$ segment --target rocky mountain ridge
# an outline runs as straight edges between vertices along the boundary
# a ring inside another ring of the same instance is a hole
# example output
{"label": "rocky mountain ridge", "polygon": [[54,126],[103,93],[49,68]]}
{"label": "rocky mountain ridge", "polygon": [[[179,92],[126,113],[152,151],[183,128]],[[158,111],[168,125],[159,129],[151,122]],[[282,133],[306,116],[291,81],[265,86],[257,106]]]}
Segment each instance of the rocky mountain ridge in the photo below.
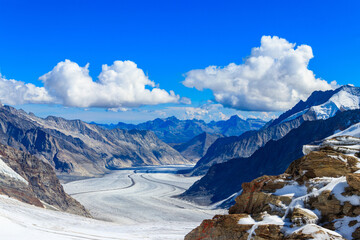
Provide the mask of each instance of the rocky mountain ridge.
{"label": "rocky mountain ridge", "polygon": [[154,120],[138,124],[128,124],[120,122],[116,125],[112,124],[108,125],[104,124],[99,125],[110,130],[115,128],[126,129],[149,130],[153,132],[162,140],[167,143],[176,143],[174,144],[184,143],[190,140],[196,136],[204,132],[212,134],[221,134],[225,136],[237,136],[247,131],[260,129],[266,122],[260,119],[254,119],[250,118],[245,120],[236,115],[227,120],[218,121],[214,121],[207,123],[204,121],[195,119],[189,120],[180,120],[173,116],[163,119],[158,118]]}
{"label": "rocky mountain ridge", "polygon": [[105,173],[110,169],[144,165],[175,164],[187,164],[191,162],[182,157],[178,152],[157,138],[155,134],[149,131],[127,130],[115,129],[111,130],[107,130],[95,125],[89,124],[79,120],[68,120],[58,117],[51,116],[43,119],[8,106],[4,106],[0,108],[0,143],[8,145],[20,150],[27,151],[44,161],[48,162],[54,167],[58,174],[67,174],[83,176],[93,176]]}
{"label": "rocky mountain ridge", "polygon": [[267,124],[259,130],[246,132],[239,136],[235,137],[231,137],[221,138],[216,141],[209,148],[207,153],[199,160],[191,173],[193,175],[202,175],[206,173],[211,166],[217,163],[225,162],[234,158],[244,158],[249,157],[258,149],[264,146],[268,141],[280,139],[288,134],[291,130],[300,126],[305,121],[312,121],[321,119],[325,120],[334,116],[336,113],[360,108],[360,88],[349,85],[345,85],[335,90],[324,91],[315,91],[305,102],[301,101],[291,109],[283,114],[278,118]]}
{"label": "rocky mountain ridge", "polygon": [[297,128],[293,129],[285,136],[277,141],[271,140],[251,156],[247,158],[236,158],[220,164],[216,164],[210,168],[206,175],[199,180],[179,197],[201,204],[206,205],[221,201],[235,195],[241,191],[242,187],[242,183],[250,181],[263,175],[273,175],[280,174],[286,170],[292,161],[303,156],[303,146],[312,143],[319,141],[334,134],[334,132],[345,129],[355,124],[360,122],[360,110],[349,110],[351,111],[340,112],[333,117],[326,120],[306,121]]}
{"label": "rocky mountain ridge", "polygon": [[262,176],[250,182],[242,184],[242,192],[236,199],[236,203],[229,210],[229,215],[218,215],[210,220],[204,220],[201,225],[189,233],[185,238],[186,240],[201,239],[270,239],[274,240],[281,239],[360,239],[360,161],[359,157],[360,147],[360,138],[345,136],[337,136],[326,140],[316,146],[305,146],[304,149],[313,149],[307,155],[292,162],[285,172],[277,176]]}

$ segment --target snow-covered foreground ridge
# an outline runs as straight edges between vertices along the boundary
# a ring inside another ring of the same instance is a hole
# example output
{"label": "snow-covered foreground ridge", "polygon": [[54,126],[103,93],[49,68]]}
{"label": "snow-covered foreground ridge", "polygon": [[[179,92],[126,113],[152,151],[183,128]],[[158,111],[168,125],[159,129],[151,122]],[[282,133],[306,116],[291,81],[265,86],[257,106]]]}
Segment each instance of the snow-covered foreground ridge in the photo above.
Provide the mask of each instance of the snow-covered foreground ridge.
{"label": "snow-covered foreground ridge", "polygon": [[[212,219],[203,221],[201,225],[186,236],[185,240],[200,239],[257,239],[271,239],[275,240],[286,239],[360,239],[360,161],[359,157],[360,145],[360,139],[353,136],[357,131],[357,126],[338,133],[326,139],[319,146],[304,146],[304,151],[307,155],[293,162],[283,174],[276,176],[263,176],[242,185],[243,191],[241,195],[236,198],[236,204],[229,209],[229,215],[216,216]],[[345,132],[351,136],[341,136]]]}
{"label": "snow-covered foreground ridge", "polygon": [[198,179],[185,177],[171,173],[179,167],[169,166],[164,167],[150,167],[138,169],[115,171],[103,177],[71,182],[64,185],[65,189],[75,198],[81,202],[92,214],[96,218],[101,220],[90,219],[60,212],[38,208],[0,195],[0,233],[1,239],[55,239],[95,239],[183,239],[187,233],[204,219],[219,213],[224,213],[224,210],[214,210],[210,208],[205,208],[171,197],[180,193]]}

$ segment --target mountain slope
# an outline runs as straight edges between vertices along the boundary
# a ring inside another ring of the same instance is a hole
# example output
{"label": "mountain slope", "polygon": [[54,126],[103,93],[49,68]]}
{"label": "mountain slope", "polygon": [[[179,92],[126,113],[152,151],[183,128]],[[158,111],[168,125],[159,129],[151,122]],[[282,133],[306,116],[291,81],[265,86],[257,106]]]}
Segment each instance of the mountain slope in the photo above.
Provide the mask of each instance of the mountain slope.
{"label": "mountain slope", "polygon": [[293,129],[299,127],[304,121],[309,120],[314,120],[314,116],[305,114],[299,117],[299,118],[273,126],[256,131],[252,131],[246,132],[241,135],[237,137],[230,137],[220,138],[215,141],[208,149],[206,153],[196,164],[194,168],[191,173],[193,175],[202,175],[206,173],[210,167],[217,163],[225,162],[230,159],[234,158],[243,157],[248,157],[252,155],[256,150],[264,146],[268,141],[272,140],[276,140],[280,139]]}
{"label": "mountain slope", "polygon": [[248,158],[236,158],[223,163],[217,164],[211,167],[205,176],[198,181],[185,192],[180,197],[206,205],[225,199],[241,190],[241,186],[243,182],[248,182],[255,178],[259,177],[265,174],[270,175],[280,174],[285,171],[292,161],[303,156],[303,145],[318,141],[332,135],[335,131],[344,129],[356,123],[360,122],[360,110],[352,110],[350,111],[340,112],[333,117],[326,120],[306,121],[297,128],[293,129],[284,137],[276,141],[272,140],[268,142],[265,146],[256,151],[253,155]]}
{"label": "mountain slope", "polygon": [[90,215],[81,204],[67,194],[65,192],[62,186],[57,178],[53,169],[50,165],[29,154],[4,145],[0,144],[0,194],[9,196],[26,203],[40,207],[63,211],[89,217]]}
{"label": "mountain slope", "polygon": [[316,91],[308,98],[306,102],[301,101],[295,106],[261,129],[257,131],[247,132],[237,137],[231,137],[218,139],[209,149],[205,156],[198,161],[192,172],[193,175],[200,175],[205,174],[209,167],[217,163],[221,163],[233,158],[248,157],[252,155],[256,150],[265,145],[268,141],[281,139],[291,130],[300,126],[305,121],[311,121],[321,119],[327,119],[333,116],[337,113],[351,109],[360,109],[360,88],[347,85],[334,90],[324,91]]}
{"label": "mountain slope", "polygon": [[204,220],[202,224],[187,235],[185,240],[200,239],[270,239],[274,240],[291,239],[360,239],[360,193],[360,159],[356,156],[360,149],[360,138],[339,136],[324,141],[315,151],[311,151],[305,156],[292,162],[283,174],[276,176],[263,176],[242,184],[243,191],[236,199],[236,204],[229,209],[229,215],[217,215],[211,220]]}
{"label": "mountain slope", "polygon": [[187,142],[185,143],[173,146],[174,150],[175,149],[182,154],[185,158],[194,161],[200,160],[199,159],[204,156],[211,144],[212,145],[219,137],[223,136],[218,134],[217,135],[204,132],[205,133],[199,134],[201,135],[196,136]]}
{"label": "mountain slope", "polygon": [[125,129],[151,130],[162,140],[167,143],[175,143],[175,144],[187,142],[196,136],[204,132],[212,134],[221,134],[227,136],[236,136],[250,130],[255,130],[260,128],[266,123],[262,120],[258,119],[250,119],[244,120],[235,115],[225,121],[220,121],[216,122],[214,121],[207,123],[202,120],[192,119],[194,120],[180,120],[175,117],[171,117],[164,119],[160,119],[158,118],[152,121],[149,121],[135,125],[133,124],[128,124],[119,122],[117,125],[99,125],[105,128],[112,129],[116,128]]}
{"label": "mountain slope", "polygon": [[45,161],[47,161],[56,169],[58,174],[68,174],[84,176],[91,176],[104,173],[109,169],[145,165],[174,164],[185,164],[190,162],[184,158],[175,150],[157,138],[154,133],[147,131],[130,130],[130,131],[118,129],[107,130],[95,125],[85,123],[79,120],[67,120],[57,117],[50,117],[43,119],[8,106],[0,107],[0,143],[6,144],[21,150],[27,151]]}

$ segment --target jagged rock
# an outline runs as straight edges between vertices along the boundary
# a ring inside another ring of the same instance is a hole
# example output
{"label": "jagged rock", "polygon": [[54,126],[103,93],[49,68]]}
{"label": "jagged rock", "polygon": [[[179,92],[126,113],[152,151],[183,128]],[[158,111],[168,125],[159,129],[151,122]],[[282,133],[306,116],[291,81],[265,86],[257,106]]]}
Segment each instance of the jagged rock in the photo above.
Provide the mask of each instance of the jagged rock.
{"label": "jagged rock", "polygon": [[281,215],[284,214],[283,206],[284,204],[288,205],[291,201],[291,197],[285,196],[276,196],[269,193],[281,188],[285,185],[285,181],[282,179],[287,176],[266,176],[266,175],[256,179],[249,183],[243,183],[243,193],[236,198],[236,204],[229,209],[229,214],[240,213],[247,213],[258,214],[265,211],[269,213],[277,213]]}
{"label": "jagged rock", "polygon": [[[199,239],[206,240],[247,240],[249,236],[249,231],[253,225],[249,224],[238,224],[239,220],[243,218],[247,218],[249,216],[246,214],[232,214],[230,215],[217,215],[211,220],[204,220],[200,226],[195,229],[185,236],[185,240]],[[265,225],[260,225],[255,229],[250,239],[259,240],[283,239],[284,234],[280,231],[281,227],[279,225],[271,224],[263,224]]]}
{"label": "jagged rock", "polygon": [[294,209],[291,216],[291,222],[295,224],[297,226],[302,226],[308,224],[316,224],[318,219],[317,215],[315,214],[311,211],[307,209],[299,208],[294,208]]}
{"label": "jagged rock", "polygon": [[347,183],[348,181],[349,186],[358,191],[360,191],[360,174],[352,173],[351,174],[347,174],[346,177]]}
{"label": "jagged rock", "polygon": [[[286,239],[328,239],[335,240],[349,238],[359,239],[360,233],[360,226],[358,219],[360,208],[359,174],[355,173],[360,160],[353,156],[345,155],[342,146],[331,148],[317,148],[318,151],[309,152],[306,156],[300,158],[291,163],[285,173],[277,176],[262,176],[248,183],[242,183],[242,192],[236,199],[236,204],[229,209],[229,215],[219,216],[210,220],[212,230],[208,231],[211,235],[203,239],[271,239],[275,240]],[[187,236],[186,240],[201,239],[203,227],[199,228]],[[226,229],[232,229],[226,232],[223,224],[218,224],[221,219],[233,219],[240,216],[245,220],[227,222]],[[351,148],[351,143],[356,144],[352,147],[358,147],[357,141],[345,142],[346,147]],[[236,234],[237,238],[230,238],[235,233],[233,229],[237,229]],[[280,224],[269,224],[273,221],[280,221]],[[257,233],[250,236],[245,233]],[[266,221],[264,216],[271,216]],[[342,237],[339,233],[344,234]],[[242,228],[237,225],[242,225]]]}
{"label": "jagged rock", "polygon": [[209,220],[204,220],[199,227],[198,227],[185,236],[185,240],[200,239],[211,239],[224,240],[247,239],[248,234],[247,231],[251,229],[251,225],[241,225],[237,224],[240,219],[249,216],[246,214],[234,214],[230,215],[216,215],[213,219]]}
{"label": "jagged rock", "polygon": [[296,181],[303,182],[309,179],[319,177],[338,177],[343,176],[351,172],[350,167],[348,163],[341,160],[341,158],[345,159],[348,157],[338,152],[332,151],[325,150],[321,151],[314,151],[295,161],[291,163],[286,172],[287,173],[295,177]]}
{"label": "jagged rock", "polygon": [[317,225],[313,224],[309,224],[297,230],[283,239],[288,240],[295,240],[314,239],[318,239],[337,240],[346,240],[341,235],[337,233],[321,227]]}

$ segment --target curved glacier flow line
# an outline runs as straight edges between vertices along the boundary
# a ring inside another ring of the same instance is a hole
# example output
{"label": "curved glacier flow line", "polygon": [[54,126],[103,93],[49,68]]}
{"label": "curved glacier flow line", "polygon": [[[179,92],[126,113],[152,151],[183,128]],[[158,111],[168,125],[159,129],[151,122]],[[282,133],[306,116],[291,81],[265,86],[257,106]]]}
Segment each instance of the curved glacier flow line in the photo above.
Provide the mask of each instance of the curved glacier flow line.
{"label": "curved glacier flow line", "polygon": [[167,183],[166,183],[159,181],[154,180],[147,178],[143,175],[140,175],[140,177],[148,181],[161,184],[176,188],[183,190],[184,191],[188,189],[182,187]]}
{"label": "curved glacier flow line", "polygon": [[136,183],[132,177],[130,176],[134,174],[133,172],[133,174],[129,174],[126,176],[130,179],[131,183],[130,185],[124,187],[108,189],[101,190],[97,190],[81,192],[69,194],[71,196],[79,195],[84,194],[93,193],[104,192],[120,190],[129,188],[133,187]]}

